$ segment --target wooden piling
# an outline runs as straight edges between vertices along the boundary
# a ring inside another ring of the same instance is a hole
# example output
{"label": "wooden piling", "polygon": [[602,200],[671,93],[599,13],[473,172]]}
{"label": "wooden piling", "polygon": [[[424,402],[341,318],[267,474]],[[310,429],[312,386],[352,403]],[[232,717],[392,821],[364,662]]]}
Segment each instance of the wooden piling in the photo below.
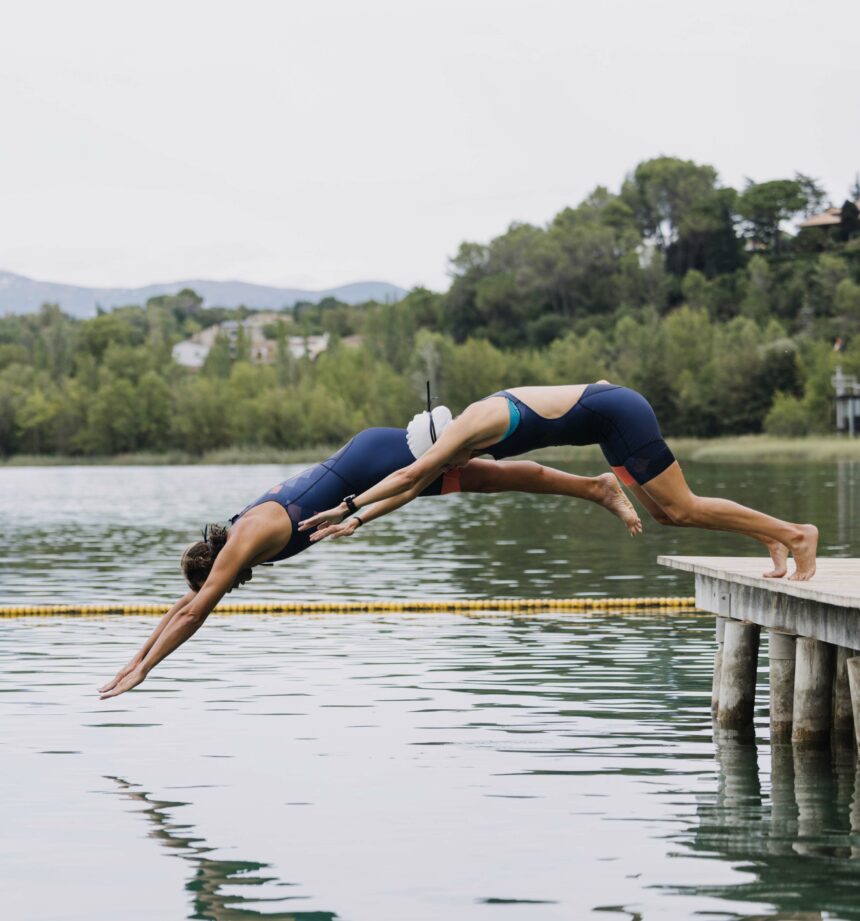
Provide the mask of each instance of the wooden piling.
{"label": "wooden piling", "polygon": [[809,637],[798,637],[796,644],[792,742],[796,747],[808,749],[822,748],[829,744],[831,726],[833,681],[835,661],[835,647],[831,645]]}
{"label": "wooden piling", "polygon": [[779,743],[789,741],[792,733],[794,684],[795,680],[795,636],[776,631],[769,631],[769,673],[770,695],[770,729],[772,742]]}
{"label": "wooden piling", "polygon": [[716,719],[718,714],[721,676],[726,618],[717,616],[715,625],[717,647],[715,654],[711,706],[712,718]]}
{"label": "wooden piling", "polygon": [[752,728],[755,697],[760,629],[757,625],[728,619],[725,625],[717,722],[721,730],[747,730]]}
{"label": "wooden piling", "polygon": [[[857,841],[860,834],[860,757],[855,762],[855,775],[854,794],[852,798],[849,813],[849,821],[851,831]],[[854,844],[851,848],[851,857],[854,858],[860,857],[860,846]]]}
{"label": "wooden piling", "polygon": [[848,677],[853,714],[855,738],[858,748],[860,748],[860,656],[848,658],[846,665],[846,669]]}

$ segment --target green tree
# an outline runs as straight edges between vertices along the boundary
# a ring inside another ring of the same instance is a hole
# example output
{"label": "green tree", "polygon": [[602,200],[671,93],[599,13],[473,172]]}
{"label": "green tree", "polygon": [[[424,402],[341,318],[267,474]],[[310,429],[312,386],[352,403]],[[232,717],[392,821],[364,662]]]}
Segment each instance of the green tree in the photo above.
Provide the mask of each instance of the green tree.
{"label": "green tree", "polygon": [[60,404],[54,395],[46,393],[44,389],[38,386],[27,394],[17,412],[17,423],[23,436],[33,453],[38,454],[42,450],[48,429],[60,410]]}
{"label": "green tree", "polygon": [[803,204],[801,210],[804,217],[809,217],[822,211],[827,205],[827,195],[826,191],[817,179],[799,172],[795,172],[795,179],[803,199]]}
{"label": "green tree", "polygon": [[767,414],[764,423],[764,429],[768,435],[791,437],[800,437],[806,435],[809,431],[809,422],[807,410],[802,400],[793,395],[780,392],[776,392],[773,403]]}
{"label": "green tree", "polygon": [[232,366],[230,343],[226,335],[219,332],[203,363],[201,374],[206,377],[225,379],[229,377]]}
{"label": "green tree", "polygon": [[661,156],[639,164],[623,183],[621,195],[635,216],[642,234],[664,251],[694,219],[694,211],[716,191],[717,174],[713,167],[674,157]]}
{"label": "green tree", "polygon": [[780,249],[781,231],[780,226],[782,222],[788,220],[804,208],[805,200],[802,188],[797,181],[788,179],[756,183],[749,180],[746,187],[737,200],[738,213],[746,222],[748,236],[754,243],[778,253]]}

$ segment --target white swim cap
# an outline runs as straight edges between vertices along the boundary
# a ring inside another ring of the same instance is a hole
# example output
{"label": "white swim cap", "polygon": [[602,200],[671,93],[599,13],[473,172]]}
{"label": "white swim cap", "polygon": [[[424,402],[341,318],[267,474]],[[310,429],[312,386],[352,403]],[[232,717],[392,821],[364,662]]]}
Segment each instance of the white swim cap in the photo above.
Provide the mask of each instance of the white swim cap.
{"label": "white swim cap", "polygon": [[452,412],[445,406],[437,406],[432,409],[432,419],[435,432],[435,440],[432,436],[430,423],[431,413],[424,411],[414,416],[407,427],[407,443],[411,452],[416,459],[423,455],[441,435],[443,431],[452,421]]}

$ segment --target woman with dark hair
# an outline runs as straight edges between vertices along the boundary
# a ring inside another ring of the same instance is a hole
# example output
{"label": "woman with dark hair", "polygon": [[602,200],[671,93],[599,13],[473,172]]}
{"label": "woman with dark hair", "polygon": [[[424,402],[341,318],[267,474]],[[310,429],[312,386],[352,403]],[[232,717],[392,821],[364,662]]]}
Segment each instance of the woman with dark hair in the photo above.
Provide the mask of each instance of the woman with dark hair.
{"label": "woman with dark hair", "polygon": [[498,459],[549,446],[599,444],[609,465],[659,524],[737,532],[758,540],[768,548],[774,567],[763,575],[776,579],[786,574],[788,553],[794,557],[796,568],[790,579],[804,581],[814,576],[818,531],[814,525],[785,522],[726,499],[695,496],[689,488],[677,461],[663,439],[655,414],[647,400],[636,391],[604,381],[590,384],[524,387],[494,394],[468,406],[420,457],[361,494],[346,497],[341,503],[300,523],[302,531],[315,529],[312,540],[346,536],[354,532],[358,518],[366,522],[411,501],[442,471],[468,463],[473,456],[488,453]]}
{"label": "woman with dark hair", "polygon": [[[313,544],[311,533],[299,529],[298,522],[339,501],[346,494],[363,492],[423,454],[451,421],[449,410],[441,406],[415,417],[408,429],[374,428],[363,430],[332,457],[273,487],[231,519],[230,528],[208,524],[202,537],[183,551],[181,566],[190,590],[165,614],[145,644],[126,667],[99,690],[103,700],[131,689],[144,680],[149,671],[197,630],[224,594],[251,579],[253,567],[293,557]],[[489,493],[511,491],[567,496],[595,502],[620,518],[632,537],[641,532],[641,521],[611,472],[595,477],[578,477],[527,461],[503,463],[478,459],[431,477],[415,495],[436,496],[459,492]],[[355,516],[355,527],[361,525],[361,516]]]}

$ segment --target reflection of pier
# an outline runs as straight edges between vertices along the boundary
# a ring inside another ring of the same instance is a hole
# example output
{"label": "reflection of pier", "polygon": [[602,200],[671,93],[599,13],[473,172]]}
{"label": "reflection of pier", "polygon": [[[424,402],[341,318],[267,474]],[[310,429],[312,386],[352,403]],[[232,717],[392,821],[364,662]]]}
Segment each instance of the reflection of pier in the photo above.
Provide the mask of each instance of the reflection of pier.
{"label": "reflection of pier", "polygon": [[760,628],[765,627],[769,634],[771,738],[775,741],[791,741],[793,745],[809,749],[826,747],[832,738],[860,738],[860,656],[855,651],[860,649],[860,559],[819,559],[815,578],[807,582],[793,582],[786,579],[766,579],[761,576],[762,560],[755,558],[659,557],[660,564],[695,573],[697,607],[717,614],[717,647],[714,674],[712,705],[718,729],[752,735]]}
{"label": "reflection of pier", "polygon": [[[724,737],[717,746],[719,780],[716,792],[701,796],[697,809],[698,823],[690,836],[681,839],[692,851],[710,859],[716,854],[752,874],[748,881],[689,887],[691,893],[742,902],[769,903],[777,910],[762,917],[774,919],[860,918],[860,877],[856,860],[860,853],[860,768],[851,748],[829,750],[804,750],[792,745],[775,745],[771,750],[770,778],[766,770],[760,775],[756,745]],[[670,887],[685,894],[688,887]]]}
{"label": "reflection of pier", "polygon": [[[142,805],[141,811],[153,826],[151,836],[172,852],[186,860],[193,866],[193,872],[185,887],[193,898],[192,909],[187,918],[211,921],[250,921],[254,919],[269,919],[273,921],[332,921],[338,917],[332,912],[304,911],[274,912],[265,909],[276,902],[288,900],[296,896],[266,897],[254,897],[253,889],[268,885],[281,886],[293,886],[261,873],[270,865],[253,861],[216,859],[206,856],[213,849],[193,833],[193,826],[174,821],[169,814],[169,810],[188,804],[175,801],[159,801],[151,798],[150,794],[119,778],[108,778],[117,784],[122,795]],[[263,909],[257,909],[254,904],[261,904]]]}

